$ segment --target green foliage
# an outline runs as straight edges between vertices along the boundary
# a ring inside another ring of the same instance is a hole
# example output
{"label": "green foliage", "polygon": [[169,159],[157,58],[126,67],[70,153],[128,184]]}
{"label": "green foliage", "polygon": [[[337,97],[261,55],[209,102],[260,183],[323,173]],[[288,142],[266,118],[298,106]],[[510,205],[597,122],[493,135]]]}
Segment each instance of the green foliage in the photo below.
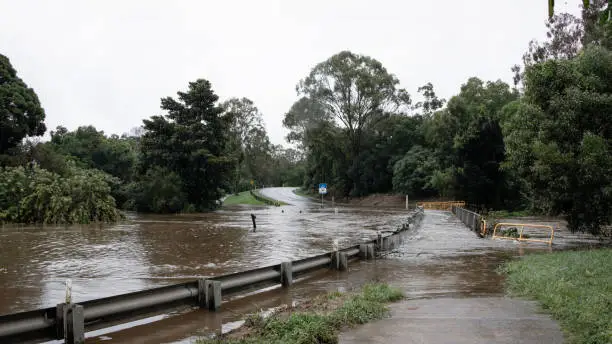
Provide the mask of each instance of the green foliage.
{"label": "green foliage", "polygon": [[[222,189],[228,187],[235,160],[227,154],[229,118],[222,115],[223,109],[216,104],[218,98],[212,90],[210,82],[200,79],[190,83],[188,92],[178,92],[178,100],[169,97],[162,99],[161,108],[169,113],[164,116],[155,116],[143,121],[146,133],[141,137],[141,149],[142,157],[141,172],[157,167],[164,167],[178,176],[176,186],[186,197],[188,203],[198,211],[216,208],[223,193]],[[148,207],[152,209],[174,209],[180,202],[162,202],[163,206],[150,207],[139,203],[138,208]]]}
{"label": "green foliage", "polygon": [[[515,227],[505,229],[499,231],[498,234],[499,235],[504,237],[517,238],[521,237],[519,229]],[[528,238],[531,237],[527,234],[523,233],[522,238]]]}
{"label": "green foliage", "polygon": [[111,176],[96,170],[86,170],[70,165],[68,172],[64,177],[32,165],[32,167],[12,167],[0,169],[0,222],[63,224],[99,222],[113,222],[120,219],[121,215],[115,206],[115,202],[110,193],[110,184],[116,182]]}
{"label": "green foliage", "polygon": [[174,213],[186,210],[188,209],[187,195],[182,189],[182,179],[175,173],[162,167],[154,166],[147,170],[145,174],[139,177],[138,181],[131,183],[126,187],[125,192],[129,200],[123,208],[136,210],[142,212],[165,213]]}
{"label": "green foliage", "polygon": [[105,136],[103,131],[98,131],[92,126],[83,126],[72,132],[68,132],[66,128],[60,127],[51,132],[51,144],[58,153],[72,158],[78,165],[84,168],[93,168],[101,170],[124,181],[129,181],[133,178],[134,169],[137,157],[137,153],[128,138],[120,138],[115,135],[108,137]]}
{"label": "green foliage", "polygon": [[428,197],[434,194],[433,184],[431,180],[434,173],[438,167],[433,151],[416,144],[409,150],[402,159],[395,163],[393,171],[393,189],[399,193],[412,195],[416,197]]}
{"label": "green foliage", "polygon": [[0,166],[5,165],[1,156],[11,153],[10,151],[21,143],[22,139],[28,136],[42,136],[46,130],[44,123],[45,113],[34,90],[28,87],[17,75],[17,73],[6,56],[0,54]]}
{"label": "green foliage", "polygon": [[504,268],[508,275],[506,281],[508,290],[512,295],[534,298],[559,321],[567,335],[566,340],[570,343],[606,344],[612,342],[612,275],[608,269],[612,264],[612,250],[607,249],[599,250],[557,252],[549,254],[539,254],[529,255],[519,260],[508,263]]}
{"label": "green foliage", "polygon": [[532,215],[531,211],[526,210],[514,211],[500,210],[498,211],[491,211],[487,213],[487,218],[500,219],[518,217],[526,217]]}
{"label": "green foliage", "polygon": [[[304,148],[310,152],[315,144],[324,136],[334,136],[335,141],[340,140],[340,145],[312,153],[311,160],[310,182],[318,178],[317,182],[328,181],[336,185],[342,194],[361,195],[379,187],[372,184],[379,180],[381,176],[373,176],[364,169],[373,163],[378,165],[377,170],[387,169],[387,163],[365,161],[363,153],[368,139],[372,139],[372,131],[383,120],[407,107],[411,101],[407,91],[398,88],[399,81],[394,75],[387,72],[380,62],[370,57],[343,51],[316,65],[307,77],[300,82],[297,87],[298,93],[306,97],[296,103],[285,117],[284,124],[292,130],[290,137],[294,139],[302,139]],[[387,176],[387,188],[391,187],[390,176]],[[308,114],[299,118],[298,114]],[[366,153],[367,157],[373,156]]]}
{"label": "green foliage", "polygon": [[608,126],[612,109],[612,52],[599,47],[587,47],[579,56],[570,60],[552,60],[527,68],[525,80],[525,96],[504,123],[504,131],[508,153],[507,168],[515,170],[528,184],[532,191],[533,205],[536,209],[552,214],[565,214],[571,230],[588,231],[595,234],[599,233],[602,227],[611,223],[612,195],[612,162],[610,148],[612,144],[612,129]]}

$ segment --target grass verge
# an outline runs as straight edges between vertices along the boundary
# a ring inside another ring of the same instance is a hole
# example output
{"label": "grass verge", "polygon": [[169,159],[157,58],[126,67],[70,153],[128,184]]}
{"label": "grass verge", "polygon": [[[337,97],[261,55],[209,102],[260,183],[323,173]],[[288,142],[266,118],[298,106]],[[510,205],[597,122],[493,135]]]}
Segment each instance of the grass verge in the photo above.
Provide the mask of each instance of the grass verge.
{"label": "grass verge", "polygon": [[361,324],[387,316],[389,311],[386,304],[403,298],[402,291],[391,287],[386,284],[376,283],[366,285],[357,293],[344,293],[334,292],[321,296],[292,308],[286,308],[264,319],[259,315],[252,315],[247,318],[243,327],[235,331],[213,339],[200,339],[195,343],[200,344],[232,343],[237,344],[264,343],[293,344],[314,344],[337,343],[339,331],[343,328]]}
{"label": "grass verge", "polygon": [[534,215],[533,213],[528,210],[514,211],[500,210],[496,210],[498,211],[492,211],[488,212],[487,217],[497,219],[509,218],[520,217],[525,217]]}
{"label": "grass verge", "polygon": [[313,197],[313,194],[304,189],[300,187],[293,190],[293,194],[294,193],[299,196],[306,197]]}
{"label": "grass verge", "polygon": [[265,205],[265,203],[256,199],[251,195],[249,191],[245,191],[235,195],[235,194],[227,197],[223,202],[223,205],[236,205],[240,204],[255,205]]}
{"label": "grass verge", "polygon": [[565,333],[568,343],[582,343],[597,344],[612,343],[612,269],[612,249],[601,249],[597,250],[557,252],[549,254],[534,254],[506,264],[504,270],[508,275],[506,282],[509,293],[514,296],[521,296],[535,299],[559,321]]}

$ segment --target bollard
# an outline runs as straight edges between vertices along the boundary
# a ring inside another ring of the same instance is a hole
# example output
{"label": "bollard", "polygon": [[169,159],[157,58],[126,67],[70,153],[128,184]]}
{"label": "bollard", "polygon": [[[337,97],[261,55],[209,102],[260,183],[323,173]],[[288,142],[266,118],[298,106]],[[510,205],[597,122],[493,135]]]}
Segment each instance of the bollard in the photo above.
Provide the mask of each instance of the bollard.
{"label": "bollard", "polygon": [[281,285],[284,287],[288,287],[292,285],[292,263],[293,262],[290,261],[286,262],[282,262],[280,267],[281,277]]}
{"label": "bollard", "polygon": [[382,248],[382,234],[379,232],[377,232],[377,239],[376,243],[380,251]]}
{"label": "bollard", "polygon": [[256,229],[256,217],[255,215],[251,213],[251,215],[253,226],[253,231],[257,230]]}
{"label": "bollard", "polygon": [[65,344],[83,344],[85,331],[84,324],[84,307],[80,305],[76,304],[66,304],[63,308],[64,312],[63,313],[64,337]]}
{"label": "bollard", "polygon": [[348,256],[346,252],[339,252],[338,258],[339,266],[339,270],[344,271],[348,269]]}
{"label": "bollard", "polygon": [[360,258],[363,260],[367,260],[368,258],[367,253],[367,244],[360,244],[359,248],[360,254]]}
{"label": "bollard", "polygon": [[205,280],[206,300],[206,304],[209,310],[215,311],[220,308],[222,295],[221,294],[221,282],[213,280]]}

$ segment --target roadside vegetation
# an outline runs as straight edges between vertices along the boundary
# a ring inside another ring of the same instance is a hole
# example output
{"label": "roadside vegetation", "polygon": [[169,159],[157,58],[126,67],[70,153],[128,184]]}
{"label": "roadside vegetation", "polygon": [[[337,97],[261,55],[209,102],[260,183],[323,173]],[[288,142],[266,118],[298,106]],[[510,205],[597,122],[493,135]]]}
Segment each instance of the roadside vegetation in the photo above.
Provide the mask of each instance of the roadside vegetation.
{"label": "roadside vegetation", "polygon": [[360,291],[355,293],[346,293],[334,292],[321,296],[292,308],[285,308],[265,318],[257,314],[251,315],[247,318],[243,327],[217,338],[197,340],[197,344],[230,343],[245,343],[312,344],[337,343],[339,331],[344,328],[361,324],[387,316],[389,312],[386,304],[403,299],[402,291],[381,283],[365,284]]}
{"label": "roadside vegetation", "polygon": [[[545,42],[530,41],[521,62],[510,69],[514,74],[513,83],[469,77],[447,101],[436,94],[434,85],[423,79],[414,96],[400,86],[400,79],[372,57],[343,50],[318,63],[297,83],[298,97],[282,119],[292,149],[270,143],[261,114],[253,100],[237,97],[221,100],[208,80],[197,78],[174,96],[161,99],[161,114],[144,119],[142,126],[122,135],[108,135],[89,125],[71,131],[61,125],[51,132],[49,143],[35,140],[46,132],[44,109],[33,89],[20,79],[6,56],[0,55],[0,168],[9,175],[13,169],[39,167],[69,181],[73,169],[69,162],[78,168],[108,174],[111,178],[98,178],[114,200],[115,208],[157,213],[197,212],[216,209],[220,198],[264,185],[275,186],[288,185],[308,187],[325,181],[329,194],[339,201],[344,198],[391,193],[408,194],[412,200],[434,198],[462,200],[477,208],[565,216],[570,230],[601,234],[612,222],[612,131],[608,125],[612,103],[612,21],[607,0],[594,0],[577,17],[568,13],[556,13],[546,25],[548,32]],[[5,189],[0,195],[0,221],[38,222],[43,221],[79,222],[96,220],[112,221],[114,216],[98,216],[94,207],[87,206],[92,215],[40,216],[40,202],[21,202],[21,198],[38,199],[34,193]],[[62,197],[72,197],[75,192],[67,183],[60,185]],[[85,201],[94,204],[107,196],[100,192]],[[14,216],[15,198],[26,207]],[[63,205],[57,211],[71,208]]]}
{"label": "roadside vegetation", "polygon": [[498,210],[494,211],[491,211],[486,213],[486,217],[488,218],[497,219],[512,218],[521,217],[526,217],[534,215],[531,211],[527,210],[507,211],[509,210]]}
{"label": "roadside vegetation", "polygon": [[565,333],[569,344],[607,344],[612,343],[612,275],[610,268],[612,264],[612,249],[599,249],[597,250],[556,252],[549,254],[534,254],[523,257],[519,260],[507,263],[504,270],[507,274],[506,282],[509,293],[513,296],[525,297],[537,300],[544,310],[551,313],[554,318],[559,321]]}
{"label": "roadside vegetation", "polygon": [[223,206],[234,205],[242,204],[249,205],[265,205],[265,203],[254,198],[249,191],[244,191],[239,193],[228,196],[223,202]]}

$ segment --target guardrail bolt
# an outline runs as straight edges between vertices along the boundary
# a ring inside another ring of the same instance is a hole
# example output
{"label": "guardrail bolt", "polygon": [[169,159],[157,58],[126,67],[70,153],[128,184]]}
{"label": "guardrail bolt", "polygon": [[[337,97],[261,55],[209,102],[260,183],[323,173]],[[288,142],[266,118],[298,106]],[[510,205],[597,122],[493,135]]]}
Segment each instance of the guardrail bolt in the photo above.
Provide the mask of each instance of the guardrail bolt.
{"label": "guardrail bolt", "polygon": [[64,336],[65,344],[83,344],[85,331],[84,324],[84,307],[80,305],[76,304],[68,304],[63,307],[64,311],[63,315],[64,331]]}
{"label": "guardrail bolt", "polygon": [[286,262],[282,262],[280,267],[281,277],[281,283],[283,287],[289,287],[291,286],[293,281],[292,274],[292,263],[293,262],[290,261]]}
{"label": "guardrail bolt", "polygon": [[221,305],[222,294],[221,296],[221,282],[213,280],[205,280],[206,300],[206,304],[209,310],[214,311],[218,310]]}

